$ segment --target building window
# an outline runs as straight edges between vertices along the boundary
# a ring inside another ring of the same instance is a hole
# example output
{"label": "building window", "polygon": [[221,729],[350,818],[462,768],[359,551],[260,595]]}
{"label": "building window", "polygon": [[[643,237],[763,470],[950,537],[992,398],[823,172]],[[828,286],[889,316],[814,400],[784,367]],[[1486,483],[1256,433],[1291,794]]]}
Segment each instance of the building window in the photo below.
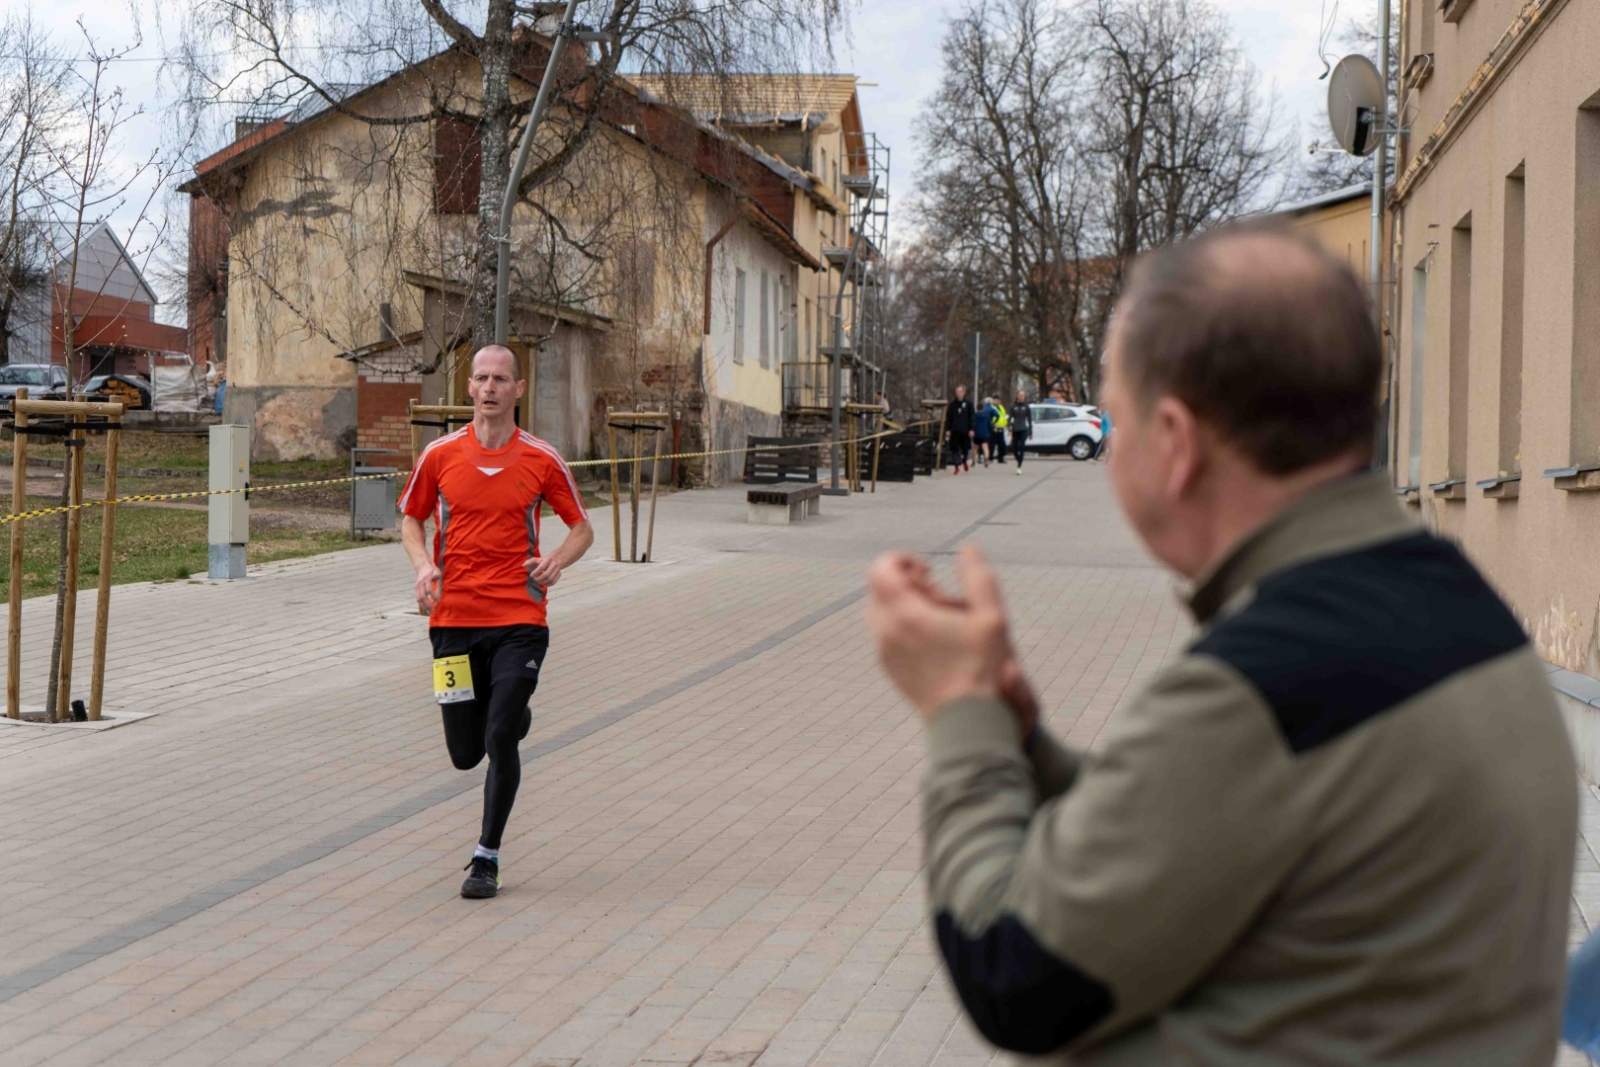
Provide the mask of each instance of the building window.
{"label": "building window", "polygon": [[619,282],[620,293],[632,318],[640,324],[650,322],[655,316],[655,249],[650,243],[640,237],[631,237],[623,242],[618,252]]}
{"label": "building window", "polygon": [[769,276],[767,271],[763,270],[760,273],[759,353],[760,366],[764,369],[770,368],[770,348],[771,334]]}
{"label": "building window", "polygon": [[1600,394],[1600,266],[1594,251],[1600,244],[1600,126],[1600,93],[1591,102],[1594,106],[1578,110],[1576,146],[1573,313],[1573,348],[1571,356],[1570,407],[1571,426],[1570,459],[1575,465],[1584,466],[1600,462],[1600,405],[1594,401]]}
{"label": "building window", "polygon": [[481,143],[476,124],[453,116],[440,116],[434,120],[434,185],[435,211],[439,214],[477,214],[482,167]]}
{"label": "building window", "polygon": [[746,298],[745,272],[741,269],[736,269],[734,289],[733,358],[735,364],[743,364],[745,351]]}
{"label": "building window", "polygon": [[1520,164],[1505,181],[1502,286],[1499,416],[1499,443],[1498,474],[1504,477],[1521,471],[1521,425],[1524,317],[1525,253],[1525,188],[1524,169]]}
{"label": "building window", "polygon": [[1426,315],[1429,259],[1424,259],[1412,271],[1412,299],[1410,313],[1410,351],[1408,421],[1408,485],[1418,488],[1422,483],[1421,464],[1424,436],[1426,337]]}
{"label": "building window", "polygon": [[1470,373],[1470,338],[1472,283],[1472,222],[1470,213],[1451,230],[1448,411],[1448,459],[1447,481],[1466,478],[1468,441],[1468,417]]}

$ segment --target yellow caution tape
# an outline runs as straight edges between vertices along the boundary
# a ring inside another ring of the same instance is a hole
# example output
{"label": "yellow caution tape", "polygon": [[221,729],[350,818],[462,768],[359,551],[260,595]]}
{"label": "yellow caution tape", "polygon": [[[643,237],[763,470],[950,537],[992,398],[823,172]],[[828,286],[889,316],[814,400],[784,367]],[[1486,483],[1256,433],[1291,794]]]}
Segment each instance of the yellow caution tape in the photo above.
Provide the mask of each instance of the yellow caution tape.
{"label": "yellow caution tape", "polygon": [[[111,501],[95,500],[73,505],[62,505],[0,515],[0,525],[98,507],[136,503],[188,500],[243,493],[247,494],[345,484],[364,481],[409,477],[412,470],[384,474],[358,475],[336,478],[249,486],[241,489],[207,490],[120,496]],[[698,458],[747,452],[748,446],[736,448],[633,457],[576,461],[567,464],[571,468],[630,464],[636,462]],[[863,443],[905,431],[884,431],[879,433],[841,441],[804,442],[790,445],[762,446],[761,451],[831,448],[835,444],[846,446]],[[906,427],[931,425],[931,421],[911,425]]]}

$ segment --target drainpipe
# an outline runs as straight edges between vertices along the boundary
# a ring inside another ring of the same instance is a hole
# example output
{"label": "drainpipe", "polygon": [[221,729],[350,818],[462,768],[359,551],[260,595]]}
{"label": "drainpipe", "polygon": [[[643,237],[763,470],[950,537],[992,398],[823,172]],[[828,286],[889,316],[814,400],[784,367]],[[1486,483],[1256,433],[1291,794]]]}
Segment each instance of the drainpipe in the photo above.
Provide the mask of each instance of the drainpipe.
{"label": "drainpipe", "polygon": [[[1389,333],[1385,326],[1383,278],[1383,213],[1385,193],[1388,139],[1396,130],[1388,127],[1390,24],[1390,0],[1379,0],[1379,59],[1378,66],[1383,92],[1379,114],[1380,132],[1376,148],[1371,210],[1370,262],[1369,271],[1374,313],[1386,358],[1392,358]],[[1380,469],[1387,465],[1388,455],[1387,443],[1381,440],[1388,425],[1388,413],[1384,412],[1377,431],[1379,439],[1373,453],[1373,465]],[[1393,406],[1393,392],[1385,400],[1385,406]]]}
{"label": "drainpipe", "polygon": [[[712,280],[715,247],[741,221],[741,214],[736,210],[732,216],[705,245],[703,285],[703,334],[701,358],[701,386],[706,395],[705,404],[707,435],[705,451],[714,451],[714,430],[711,391],[706,384],[710,363]],[[703,473],[708,485],[711,481],[710,472],[712,457],[706,456]]]}

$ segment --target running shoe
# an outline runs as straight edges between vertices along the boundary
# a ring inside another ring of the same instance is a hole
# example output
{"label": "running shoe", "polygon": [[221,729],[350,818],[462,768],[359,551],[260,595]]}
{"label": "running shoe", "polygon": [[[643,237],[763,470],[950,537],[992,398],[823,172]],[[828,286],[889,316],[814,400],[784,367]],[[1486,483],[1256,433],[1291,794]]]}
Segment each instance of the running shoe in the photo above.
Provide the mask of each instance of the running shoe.
{"label": "running shoe", "polygon": [[1016,475],[1021,477],[1022,473],[1022,469],[1020,466],[1016,468]]}
{"label": "running shoe", "polygon": [[497,860],[475,855],[464,870],[470,868],[471,872],[462,885],[460,892],[462,897],[472,899],[491,898],[496,896],[499,888],[498,865]]}

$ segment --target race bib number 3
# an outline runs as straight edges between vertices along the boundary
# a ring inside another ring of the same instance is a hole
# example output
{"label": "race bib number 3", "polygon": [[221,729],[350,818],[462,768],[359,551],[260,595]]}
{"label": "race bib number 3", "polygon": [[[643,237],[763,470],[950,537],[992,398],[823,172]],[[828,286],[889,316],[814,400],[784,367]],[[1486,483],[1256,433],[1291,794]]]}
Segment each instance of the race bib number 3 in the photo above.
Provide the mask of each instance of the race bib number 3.
{"label": "race bib number 3", "polygon": [[465,655],[436,658],[433,662],[433,682],[437,703],[448,704],[475,700],[469,657]]}

